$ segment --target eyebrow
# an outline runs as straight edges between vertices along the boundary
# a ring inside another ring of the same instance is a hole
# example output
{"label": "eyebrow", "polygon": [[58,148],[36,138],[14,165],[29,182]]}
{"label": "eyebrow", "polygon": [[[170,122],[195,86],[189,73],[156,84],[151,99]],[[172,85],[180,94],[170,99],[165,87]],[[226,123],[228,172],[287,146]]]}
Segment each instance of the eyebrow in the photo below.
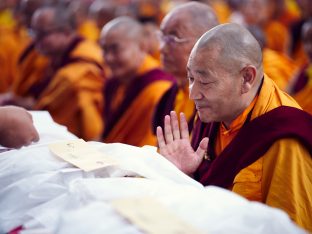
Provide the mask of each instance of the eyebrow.
{"label": "eyebrow", "polygon": [[196,70],[195,72],[201,75],[207,75],[207,72],[203,70]]}

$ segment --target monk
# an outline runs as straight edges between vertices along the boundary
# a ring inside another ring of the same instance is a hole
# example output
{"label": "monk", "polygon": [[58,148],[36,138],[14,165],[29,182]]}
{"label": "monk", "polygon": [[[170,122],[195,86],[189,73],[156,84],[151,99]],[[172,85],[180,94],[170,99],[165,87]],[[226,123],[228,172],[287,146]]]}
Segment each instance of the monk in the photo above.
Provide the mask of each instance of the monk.
{"label": "monk", "polygon": [[143,34],[145,41],[145,45],[147,53],[151,55],[154,58],[160,63],[160,45],[158,37],[159,27],[155,23],[151,22],[147,22],[143,24]]}
{"label": "monk", "polygon": [[161,59],[165,70],[176,78],[177,82],[164,95],[158,105],[154,117],[153,126],[154,132],[158,125],[162,126],[164,116],[170,113],[171,110],[175,110],[177,113],[184,112],[190,127],[192,125],[195,112],[195,107],[193,101],[189,99],[189,94],[188,83],[186,78],[187,74],[185,69],[190,52],[197,39],[205,32],[218,24],[217,17],[211,8],[205,4],[196,2],[192,2],[188,3],[182,4],[169,12],[163,20],[160,27]]}
{"label": "monk", "polygon": [[309,62],[304,66],[303,66],[301,70],[291,83],[290,86],[290,92],[303,109],[311,114],[312,114],[312,58],[312,20],[308,20],[303,26],[302,31],[302,39],[305,50],[306,53],[309,60]]}
{"label": "monk", "polygon": [[[31,142],[35,142],[39,140],[39,135],[33,124],[32,116],[24,109],[19,107],[11,106],[7,106],[5,107],[0,107],[0,145],[11,148],[19,148],[31,144]],[[1,153],[1,148],[0,151]]]}
{"label": "monk", "polygon": [[19,57],[24,49],[26,48],[30,41],[30,38],[28,34],[21,15],[23,14],[21,6],[15,6],[15,14],[14,23],[9,27],[4,28],[0,26],[0,71],[1,69],[0,78],[0,93],[8,92],[12,91],[12,86],[15,81],[17,77],[18,72],[17,65]]}
{"label": "monk", "polygon": [[55,7],[38,8],[35,13],[32,19],[32,28],[35,39],[35,46],[36,50],[48,57],[51,61],[50,70],[47,71],[40,81],[30,87],[30,94],[35,100],[32,108],[39,110],[48,110],[55,122],[67,126],[69,131],[82,138],[87,140],[98,139],[102,131],[102,126],[101,111],[103,98],[102,95],[102,89],[104,81],[104,76],[102,66],[103,61],[101,49],[95,43],[79,37],[75,31],[75,26],[72,22],[69,12],[63,9]]}
{"label": "monk", "polygon": [[106,24],[101,32],[100,43],[103,49],[106,62],[112,72],[112,77],[108,80],[104,90],[104,98],[105,102],[103,115],[105,127],[103,135],[103,141],[107,143],[118,142],[139,146],[148,145],[156,145],[156,137],[154,136],[150,127],[155,107],[161,97],[168,89],[172,84],[174,79],[159,68],[158,62],[146,53],[143,38],[143,28],[140,23],[128,17],[119,17]]}
{"label": "monk", "polygon": [[266,38],[264,33],[259,27],[255,26],[251,26],[247,28],[257,40],[262,50],[263,56],[263,66],[265,74],[269,76],[277,85],[281,90],[286,91],[289,85],[290,81],[298,71],[298,67],[294,61],[283,53],[269,49],[266,45]]}
{"label": "monk", "polygon": [[274,11],[272,3],[272,0],[241,0],[241,11],[243,15],[244,19],[245,26],[256,25],[261,27],[265,34],[267,42],[267,47],[273,50],[286,54],[288,51],[290,40],[290,36],[287,27],[285,26],[274,18]]}
{"label": "monk", "polygon": [[[27,34],[20,53],[16,62],[15,67],[15,71],[16,69],[14,80],[12,84],[11,90],[15,95],[23,97],[28,99],[30,103],[34,102],[29,98],[30,94],[30,88],[39,81],[45,74],[47,69],[50,65],[50,60],[45,56],[40,54],[35,48],[35,43],[34,39],[30,37],[31,35]],[[31,18],[35,11],[39,8],[48,5],[52,4],[53,0],[21,0],[20,5],[18,9],[18,13],[20,18],[21,30],[23,30],[31,32]],[[22,105],[26,108],[31,108],[31,104],[26,106]],[[14,100],[15,103],[18,100]]]}
{"label": "monk", "polygon": [[298,104],[289,96],[280,90],[263,72],[261,48],[255,38],[243,27],[236,24],[225,24],[216,27],[205,33],[194,46],[187,65],[190,93],[190,98],[194,100],[200,120],[196,125],[193,131],[192,145],[189,138],[187,125],[184,114],[180,115],[180,129],[175,111],[165,118],[164,133],[161,127],[156,128],[160,153],[188,175],[193,177],[204,185],[214,185],[228,189],[250,200],[261,202],[273,207],[279,208],[287,212],[291,219],[305,229],[312,231],[311,215],[312,211],[312,196],[311,192],[312,170],[312,138],[311,134],[312,116],[301,110]]}

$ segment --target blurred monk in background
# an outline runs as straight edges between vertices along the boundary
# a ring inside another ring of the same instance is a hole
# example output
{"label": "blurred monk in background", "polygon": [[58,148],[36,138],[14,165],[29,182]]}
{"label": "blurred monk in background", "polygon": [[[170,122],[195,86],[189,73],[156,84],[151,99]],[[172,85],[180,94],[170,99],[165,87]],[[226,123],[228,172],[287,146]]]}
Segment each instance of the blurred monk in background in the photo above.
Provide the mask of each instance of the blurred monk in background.
{"label": "blurred monk in background", "polygon": [[197,39],[205,32],[218,24],[217,18],[213,10],[206,4],[195,2],[191,2],[189,3],[181,4],[168,13],[161,23],[160,32],[161,54],[161,58],[164,69],[166,71],[174,76],[177,82],[164,94],[159,103],[156,110],[153,121],[153,130],[155,131],[157,126],[163,126],[163,120],[165,115],[169,114],[171,110],[175,110],[177,113],[184,112],[191,129],[195,114],[195,107],[193,101],[189,99],[189,93],[186,68],[188,57]]}
{"label": "blurred monk in background", "polygon": [[105,25],[101,33],[100,42],[104,52],[105,61],[112,71],[112,76],[107,82],[104,92],[105,98],[104,112],[103,116],[105,125],[103,136],[103,141],[108,143],[115,142],[119,142],[137,146],[150,145],[156,145],[156,137],[152,134],[151,125],[152,119],[155,107],[164,93],[169,89],[175,79],[161,70],[157,61],[147,54],[143,38],[143,26],[135,20],[128,17],[121,17],[113,20]]}

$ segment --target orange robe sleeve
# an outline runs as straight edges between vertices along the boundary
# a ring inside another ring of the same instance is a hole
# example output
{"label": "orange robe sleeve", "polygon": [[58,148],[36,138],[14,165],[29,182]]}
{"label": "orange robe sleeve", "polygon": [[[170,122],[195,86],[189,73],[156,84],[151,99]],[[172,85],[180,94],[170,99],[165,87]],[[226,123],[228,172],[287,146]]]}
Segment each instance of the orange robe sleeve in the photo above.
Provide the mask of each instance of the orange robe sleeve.
{"label": "orange robe sleeve", "polygon": [[48,110],[55,121],[60,124],[67,126],[68,130],[78,136],[86,140],[98,139],[103,129],[102,119],[101,115],[103,102],[102,92],[103,82],[103,78],[100,74],[99,69],[92,64],[74,63],[59,70],[51,82],[39,98],[36,109],[41,110]]}
{"label": "orange robe sleeve", "polygon": [[282,209],[287,212],[290,218],[300,226],[303,227],[311,232],[312,228],[311,215],[312,217],[312,201],[311,190],[312,178],[311,174],[312,170],[312,163],[311,156],[305,148],[297,141],[293,139],[284,139],[275,143],[263,157],[263,173],[262,182],[263,202],[270,206]]}

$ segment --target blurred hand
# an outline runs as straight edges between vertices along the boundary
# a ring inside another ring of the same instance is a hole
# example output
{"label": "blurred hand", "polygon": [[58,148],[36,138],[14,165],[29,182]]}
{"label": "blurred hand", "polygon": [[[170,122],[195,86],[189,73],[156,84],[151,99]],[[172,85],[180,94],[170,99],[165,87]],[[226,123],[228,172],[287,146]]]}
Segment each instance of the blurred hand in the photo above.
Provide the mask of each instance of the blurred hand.
{"label": "blurred hand", "polygon": [[39,136],[37,131],[34,126],[31,114],[24,109],[19,107],[11,106],[6,106],[4,107],[0,107],[0,144],[3,146],[13,148],[19,148],[30,144],[39,140]]}
{"label": "blurred hand", "polygon": [[208,144],[208,138],[203,138],[199,145],[199,146],[195,153],[190,143],[188,125],[184,114],[182,112],[180,115],[180,128],[176,113],[172,110],[169,117],[169,115],[165,115],[164,130],[164,135],[162,128],[158,126],[157,129],[157,137],[159,148],[160,153],[166,158],[178,167],[183,173],[190,175],[194,173],[201,163],[204,157]]}

